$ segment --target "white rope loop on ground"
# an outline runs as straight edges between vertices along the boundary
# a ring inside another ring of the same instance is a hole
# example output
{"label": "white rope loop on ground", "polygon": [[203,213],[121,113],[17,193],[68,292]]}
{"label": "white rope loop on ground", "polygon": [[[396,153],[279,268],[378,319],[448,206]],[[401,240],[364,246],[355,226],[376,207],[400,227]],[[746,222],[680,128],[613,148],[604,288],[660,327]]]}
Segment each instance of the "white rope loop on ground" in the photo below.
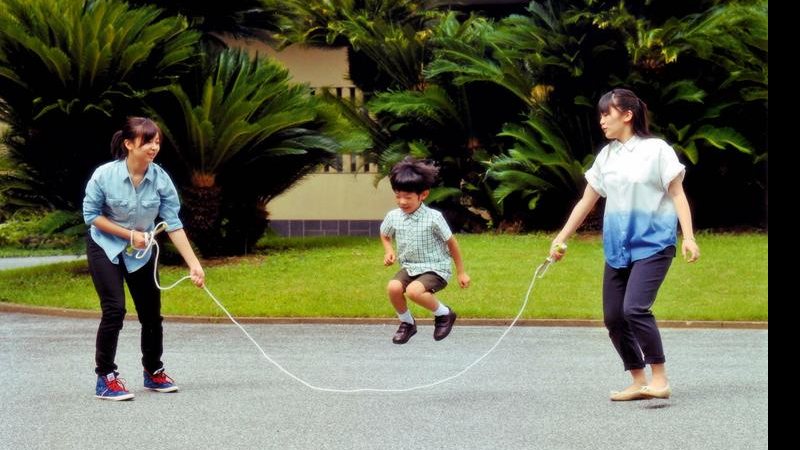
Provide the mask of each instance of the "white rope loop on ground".
{"label": "white rope loop on ground", "polygon": [[[260,352],[265,359],[286,375],[307,387],[313,390],[324,392],[339,393],[377,392],[386,393],[399,393],[425,389],[439,385],[460,377],[494,351],[518,321],[528,304],[530,295],[537,279],[543,277],[549,266],[554,262],[552,258],[548,258],[542,263],[535,270],[521,306],[516,316],[494,344],[484,354],[455,374],[430,383],[403,388],[362,388],[344,389],[323,387],[312,384],[297,376],[286,369],[266,353],[260,345],[249,333],[230,313],[227,309],[204,284],[203,288],[208,295],[226,315],[232,323],[238,327]],[[155,285],[162,291],[171,289],[185,280],[190,279],[190,276],[185,276],[165,288],[159,284],[157,274],[157,267],[160,249],[155,238],[160,226],[165,223],[161,221],[150,235],[143,256],[151,247],[155,247],[155,259],[153,273]]]}

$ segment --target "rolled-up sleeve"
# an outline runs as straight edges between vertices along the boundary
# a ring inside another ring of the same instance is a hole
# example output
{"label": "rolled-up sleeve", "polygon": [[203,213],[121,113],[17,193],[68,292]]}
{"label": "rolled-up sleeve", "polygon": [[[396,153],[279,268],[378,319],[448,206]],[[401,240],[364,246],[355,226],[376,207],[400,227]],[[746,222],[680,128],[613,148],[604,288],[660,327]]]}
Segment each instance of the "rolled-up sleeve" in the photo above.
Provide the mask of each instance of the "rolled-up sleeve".
{"label": "rolled-up sleeve", "polygon": [[160,197],[159,217],[167,223],[167,232],[183,228],[183,224],[179,217],[180,205],[178,194],[173,182],[165,173],[160,178],[160,185],[158,190]]}
{"label": "rolled-up sleeve", "polygon": [[589,185],[602,197],[607,197],[607,193],[605,187],[601,173],[601,161],[605,161],[607,158],[608,147],[605,147],[598,155],[589,170],[585,171],[585,177]]}
{"label": "rolled-up sleeve", "polygon": [[685,173],[685,166],[679,162],[677,155],[673,148],[664,142],[663,144],[659,149],[659,167],[662,186],[664,190],[668,190],[670,183],[678,177],[682,180]]}
{"label": "rolled-up sleeve", "polygon": [[102,210],[105,200],[105,195],[100,185],[97,173],[92,175],[86,187],[83,203],[83,216],[86,224],[91,225],[102,214]]}

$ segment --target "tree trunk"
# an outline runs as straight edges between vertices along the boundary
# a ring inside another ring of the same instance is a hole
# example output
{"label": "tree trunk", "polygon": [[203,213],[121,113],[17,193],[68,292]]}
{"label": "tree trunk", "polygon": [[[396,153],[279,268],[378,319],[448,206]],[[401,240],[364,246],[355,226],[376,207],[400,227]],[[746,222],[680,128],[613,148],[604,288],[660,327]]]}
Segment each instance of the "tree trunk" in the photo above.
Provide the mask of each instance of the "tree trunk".
{"label": "tree trunk", "polygon": [[222,247],[220,228],[221,188],[215,185],[213,175],[196,174],[192,175],[192,186],[183,189],[182,195],[183,199],[182,204],[184,212],[182,220],[186,227],[188,236],[203,256],[208,257],[217,255]]}

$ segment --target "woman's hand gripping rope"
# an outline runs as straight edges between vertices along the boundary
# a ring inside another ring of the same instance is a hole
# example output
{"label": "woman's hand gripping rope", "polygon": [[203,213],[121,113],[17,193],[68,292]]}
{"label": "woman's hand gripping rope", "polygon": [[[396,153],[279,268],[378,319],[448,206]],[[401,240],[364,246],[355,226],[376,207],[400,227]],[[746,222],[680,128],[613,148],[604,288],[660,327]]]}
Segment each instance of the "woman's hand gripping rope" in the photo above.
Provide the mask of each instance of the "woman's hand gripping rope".
{"label": "woman's hand gripping rope", "polygon": [[143,232],[145,244],[143,248],[136,248],[134,245],[134,230],[131,230],[130,244],[126,248],[127,255],[133,255],[135,250],[135,258],[140,259],[147,255],[150,249],[155,243],[155,238],[157,234],[167,229],[167,223],[162,221],[156,225],[152,231],[148,232]]}
{"label": "woman's hand gripping rope", "polygon": [[553,242],[550,249],[549,255],[536,271],[536,277],[542,278],[547,270],[551,264],[560,260],[565,254],[568,246],[564,243]]}

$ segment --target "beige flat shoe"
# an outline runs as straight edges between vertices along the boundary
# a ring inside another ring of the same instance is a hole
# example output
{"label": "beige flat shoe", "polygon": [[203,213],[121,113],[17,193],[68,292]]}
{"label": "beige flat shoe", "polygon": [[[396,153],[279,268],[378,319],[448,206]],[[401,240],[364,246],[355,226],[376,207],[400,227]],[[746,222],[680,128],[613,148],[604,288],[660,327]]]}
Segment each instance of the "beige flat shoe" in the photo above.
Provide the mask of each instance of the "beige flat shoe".
{"label": "beige flat shoe", "polygon": [[643,387],[638,390],[634,389],[619,391],[611,391],[609,398],[613,401],[626,401],[641,400],[647,398],[642,392]]}
{"label": "beige flat shoe", "polygon": [[643,386],[639,392],[645,397],[643,398],[652,399],[650,398],[668,399],[671,395],[671,387],[668,385],[662,388],[655,388],[648,386]]}

